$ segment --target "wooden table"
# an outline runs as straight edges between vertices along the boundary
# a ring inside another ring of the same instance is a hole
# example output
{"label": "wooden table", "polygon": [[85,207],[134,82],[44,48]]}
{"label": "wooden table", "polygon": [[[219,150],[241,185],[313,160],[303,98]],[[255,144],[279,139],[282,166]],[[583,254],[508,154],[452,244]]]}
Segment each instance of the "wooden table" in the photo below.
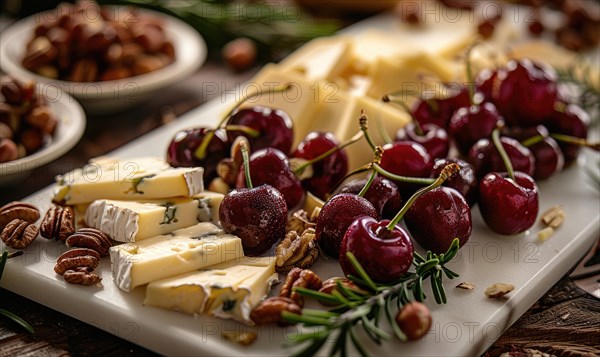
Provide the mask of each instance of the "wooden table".
{"label": "wooden table", "polygon": [[[23,198],[52,183],[54,176],[84,165],[89,158],[104,154],[172,120],[181,114],[219,95],[203,93],[201,83],[214,82],[221,88],[229,90],[249,79],[257,72],[258,68],[239,74],[234,74],[223,66],[215,63],[208,63],[194,75],[166,90],[140,106],[123,113],[101,117],[90,116],[84,137],[69,153],[52,163],[36,169],[30,177],[15,188],[0,188],[0,205]],[[570,279],[565,278],[560,281],[519,319],[488,351],[489,355],[495,356],[507,351],[530,348],[557,355],[582,356],[600,355],[600,302],[576,287]],[[29,335],[11,322],[0,317],[0,355],[43,355],[55,356],[70,355],[153,355],[150,351],[6,290],[0,288],[0,307],[15,313],[27,320],[36,330],[35,335]]]}

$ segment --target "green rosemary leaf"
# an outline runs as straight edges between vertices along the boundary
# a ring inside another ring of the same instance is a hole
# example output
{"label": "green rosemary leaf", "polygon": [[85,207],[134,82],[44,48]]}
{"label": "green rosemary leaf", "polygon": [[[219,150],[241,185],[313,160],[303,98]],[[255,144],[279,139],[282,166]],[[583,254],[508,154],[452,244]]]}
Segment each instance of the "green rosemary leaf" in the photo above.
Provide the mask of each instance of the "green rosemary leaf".
{"label": "green rosemary leaf", "polygon": [[293,313],[284,310],[281,314],[283,320],[293,323],[302,323],[306,325],[311,325],[331,327],[333,323],[329,319],[317,317],[306,316]]}
{"label": "green rosemary leaf", "polygon": [[442,303],[445,304],[447,303],[447,298],[445,292],[445,290],[443,284],[442,272],[440,271],[439,270],[436,274],[436,279],[434,279],[437,283],[438,287],[438,291],[439,291]]}
{"label": "green rosemary leaf", "polygon": [[303,309],[302,312],[303,316],[308,316],[326,318],[338,317],[340,315],[339,314],[328,311],[319,310],[311,309]]}
{"label": "green rosemary leaf", "polygon": [[291,334],[287,336],[287,341],[292,345],[299,344],[311,340],[323,339],[328,337],[332,330],[325,328],[318,330],[319,329],[313,329],[313,330],[296,334]]}
{"label": "green rosemary leaf", "polygon": [[336,281],[336,288],[343,294],[348,298],[354,300],[364,300],[366,296],[367,297],[369,296],[366,292],[357,290],[347,286],[343,284],[341,280]]}
{"label": "green rosemary leaf", "polygon": [[340,334],[339,340],[340,350],[340,355],[343,357],[347,356],[347,349],[346,344],[347,346],[348,327],[344,326],[343,326],[341,331]]}
{"label": "green rosemary leaf", "polygon": [[361,316],[362,326],[363,328],[367,334],[376,344],[381,345],[381,338],[377,333],[372,330],[371,331],[371,326],[375,327],[373,326],[375,325],[369,324],[369,320],[364,316],[362,318]]}
{"label": "green rosemary leaf", "polygon": [[366,282],[362,279],[352,274],[348,274],[347,276],[347,280],[348,279],[360,286],[366,287],[368,286]]}
{"label": "green rosemary leaf", "polygon": [[327,294],[310,289],[300,287],[296,287],[292,290],[304,296],[311,297],[324,302],[331,304],[341,304],[342,302],[334,296],[330,294]]}
{"label": "green rosemary leaf", "polygon": [[421,264],[417,267],[417,272],[416,270],[417,275],[423,275],[427,272],[436,267],[440,262],[437,258],[433,258]]}
{"label": "green rosemary leaf", "polygon": [[426,262],[425,261],[425,260],[418,252],[414,252],[413,254],[413,258],[415,262],[420,263]]}
{"label": "green rosemary leaf", "polygon": [[423,291],[423,278],[419,277],[417,281],[415,283],[413,287],[413,293],[414,297],[417,301],[422,302],[425,300],[425,295]]}
{"label": "green rosemary leaf", "polygon": [[442,304],[441,295],[439,291],[439,286],[435,277],[433,276],[430,280],[431,285],[434,297],[437,304]]}
{"label": "green rosemary leaf", "polygon": [[460,275],[456,273],[450,269],[444,266],[443,265],[442,269],[448,278],[449,279],[453,279],[460,276]]}
{"label": "green rosemary leaf", "polygon": [[311,357],[315,355],[325,343],[327,340],[327,338],[323,338],[321,339],[315,339],[310,342],[306,348],[296,353],[292,354],[292,356],[299,357]]}
{"label": "green rosemary leaf", "polygon": [[2,255],[0,259],[0,280],[2,277],[6,262],[8,258],[8,252],[6,249],[2,254]]}
{"label": "green rosemary leaf", "polygon": [[397,323],[391,310],[391,297],[388,297],[388,302],[385,307],[385,311],[389,324],[390,324],[395,335],[399,340],[403,342],[407,341],[407,337],[406,336],[401,330]]}
{"label": "green rosemary leaf", "polygon": [[3,315],[19,325],[31,334],[35,333],[34,329],[29,323],[13,313],[4,309],[0,309],[0,314]]}
{"label": "green rosemary leaf", "polygon": [[379,290],[377,286],[368,275],[364,269],[360,264],[352,252],[347,252],[346,255],[351,264],[356,271],[359,275],[359,276],[367,285],[370,288],[374,291],[375,291]]}
{"label": "green rosemary leaf", "polygon": [[362,357],[369,357],[368,353],[366,351],[360,342],[357,338],[352,328],[349,328],[348,331],[349,334],[352,342],[353,342],[353,344],[359,353]]}
{"label": "green rosemary leaf", "polygon": [[339,291],[335,290],[334,290],[330,293],[335,297],[343,304],[350,308],[357,306],[357,304],[345,298]]}

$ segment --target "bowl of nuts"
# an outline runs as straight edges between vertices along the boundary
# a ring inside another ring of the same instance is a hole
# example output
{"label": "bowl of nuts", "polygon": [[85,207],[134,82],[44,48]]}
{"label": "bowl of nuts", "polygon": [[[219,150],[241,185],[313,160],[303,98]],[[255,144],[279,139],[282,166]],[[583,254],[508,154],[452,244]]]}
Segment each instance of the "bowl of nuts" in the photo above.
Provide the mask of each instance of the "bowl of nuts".
{"label": "bowl of nuts", "polygon": [[206,44],[200,35],[189,25],[171,16],[135,7],[100,6],[91,1],[80,1],[75,4],[61,4],[55,9],[28,17],[12,25],[3,32],[0,44],[0,64],[3,70],[20,79],[31,80],[58,88],[76,98],[88,113],[100,114],[114,112],[139,104],[151,94],[188,76],[199,68],[206,58]]}
{"label": "bowl of nuts", "polygon": [[83,110],[76,100],[56,87],[32,82],[21,82],[8,76],[3,76],[0,81],[0,186],[7,186],[15,184],[29,175],[33,169],[40,167],[60,157],[72,148],[79,140],[83,134],[86,122]]}

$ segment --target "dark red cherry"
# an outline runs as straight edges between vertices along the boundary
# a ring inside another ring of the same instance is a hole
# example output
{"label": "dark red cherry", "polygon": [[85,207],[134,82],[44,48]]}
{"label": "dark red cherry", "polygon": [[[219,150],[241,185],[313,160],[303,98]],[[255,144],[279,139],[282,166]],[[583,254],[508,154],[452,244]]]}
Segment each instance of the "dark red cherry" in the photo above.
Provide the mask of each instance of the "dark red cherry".
{"label": "dark red cherry", "polygon": [[414,103],[411,111],[413,116],[421,125],[430,124],[434,124],[442,128],[447,129],[452,116],[457,109],[463,107],[470,105],[469,93],[467,88],[463,87],[458,88],[446,87],[448,91],[447,96],[443,98],[425,98],[419,99]]}
{"label": "dark red cherry", "polygon": [[[381,167],[391,173],[402,176],[422,178],[427,178],[431,175],[433,164],[432,160],[427,151],[422,145],[414,142],[397,142],[384,145],[383,147],[384,151],[381,160]],[[421,185],[399,182],[395,182],[400,191],[401,197],[410,197]]]}
{"label": "dark red cherry", "polygon": [[239,110],[232,115],[228,121],[227,125],[240,125],[259,131],[258,137],[253,137],[237,130],[228,130],[227,135],[230,143],[238,136],[246,136],[250,142],[250,146],[253,151],[268,147],[276,148],[286,154],[290,153],[293,139],[293,130],[292,121],[287,113],[280,109],[276,109],[260,106],[252,106],[254,107],[244,108]]}
{"label": "dark red cherry", "polygon": [[354,194],[342,193],[344,194],[337,194],[327,201],[321,210],[318,217],[316,227],[316,238],[321,248],[329,255],[333,257],[338,257],[340,250],[340,245],[348,227],[358,218],[365,216],[375,219],[379,218],[377,211],[369,201],[364,198]]}
{"label": "dark red cherry", "polygon": [[468,107],[464,107],[457,110],[451,119],[449,129],[449,133],[454,140],[457,148],[461,154],[466,155],[469,150],[479,139],[489,137],[498,124],[504,121],[492,103],[486,102],[479,105],[472,105]]}
{"label": "dark red cherry", "polygon": [[419,134],[419,130],[414,123],[409,123],[397,131],[396,136],[396,141],[411,141],[421,144],[427,151],[432,159],[443,158],[448,155],[450,144],[449,138],[446,130],[434,124],[428,124],[420,125],[421,132]]}
{"label": "dark red cherry", "polygon": [[[344,178],[348,171],[348,158],[346,152],[342,149],[319,161],[312,164],[313,176],[302,181],[303,187],[321,199],[326,199],[326,195],[334,190],[336,185]],[[298,146],[291,156],[308,160],[313,159],[326,152],[332,149],[340,144],[336,137],[331,133],[327,132],[310,132]]]}
{"label": "dark red cherry", "polygon": [[528,175],[518,171],[514,173],[515,177],[514,181],[508,178],[508,173],[503,173],[493,172],[486,175],[479,184],[479,206],[481,214],[485,222],[494,232],[504,235],[510,235],[523,232],[532,227],[536,220],[539,209],[538,189],[533,179]]}
{"label": "dark red cherry", "polygon": [[[565,107],[564,110],[560,111],[555,110],[548,120],[544,121],[544,124],[548,129],[551,134],[562,134],[580,138],[586,139],[588,134],[588,125],[590,121],[589,114],[579,106],[574,104],[570,104]],[[580,147],[576,145],[560,142],[558,142],[564,156],[565,164],[568,164],[576,160]]]}
{"label": "dark red cherry", "polygon": [[213,129],[202,127],[198,128],[183,130],[176,133],[169,145],[167,151],[167,162],[174,167],[204,167],[204,180],[207,185],[217,176],[216,167],[219,162],[226,157],[229,152],[229,145],[226,141],[225,133],[221,130],[216,130],[215,134],[212,138],[206,150],[205,158],[202,159],[197,156],[196,152],[207,132],[212,131]]}
{"label": "dark red cherry", "polygon": [[343,238],[339,255],[340,265],[345,275],[351,274],[356,275],[357,273],[346,257],[346,252],[352,252],[367,273],[376,283],[391,283],[400,279],[410,268],[413,258],[413,246],[408,232],[403,228],[397,225],[391,231],[386,228],[390,220],[377,221],[374,217],[363,217],[355,220],[348,228]]}
{"label": "dark red cherry", "polygon": [[433,168],[433,172],[432,176],[437,177],[447,165],[451,163],[455,163],[459,165],[460,171],[456,174],[446,180],[443,185],[454,189],[460,193],[465,199],[469,206],[473,206],[477,201],[479,181],[472,165],[463,160],[455,158],[449,159],[444,158],[435,160]]}
{"label": "dark red cherry", "polygon": [[464,246],[471,235],[472,227],[471,212],[469,206],[463,197],[459,192],[452,188],[442,186],[425,193],[417,198],[404,217],[405,222],[411,235],[424,249],[432,251],[434,253],[442,253],[446,252],[452,243],[454,238],[459,238],[460,243],[460,247]]}
{"label": "dark red cherry", "polygon": [[276,242],[284,238],[287,219],[287,209],[285,200],[281,193],[270,185],[262,185],[254,188],[244,188],[231,190],[224,198],[219,209],[219,217],[223,230],[227,233],[239,236],[242,242],[245,255],[254,256],[259,255],[265,252]]}
{"label": "dark red cherry", "polygon": [[[477,174],[478,178],[482,178],[487,174],[494,171],[505,171],[506,167],[498,151],[492,141],[488,139],[480,139],[471,149],[468,155],[468,159]],[[505,149],[515,170],[523,172],[533,177],[535,167],[535,158],[529,149],[520,144],[517,140],[507,137],[502,137],[500,140],[504,149]]]}
{"label": "dark red cherry", "polygon": [[[290,210],[298,205],[302,199],[304,192],[301,183],[291,170],[289,164],[287,157],[280,151],[274,148],[266,148],[253,152],[250,158],[250,174],[253,185],[271,185],[281,193],[285,199],[287,206]],[[246,183],[243,164],[239,171],[236,187],[241,188],[246,187]]]}
{"label": "dark red cherry", "polygon": [[[390,219],[401,209],[401,197],[396,184],[387,178],[380,176],[376,176],[374,180],[364,196],[374,207],[381,217]],[[358,194],[363,188],[367,182],[367,179],[362,179],[358,180],[353,180],[346,184],[340,189],[339,193],[347,193]]]}

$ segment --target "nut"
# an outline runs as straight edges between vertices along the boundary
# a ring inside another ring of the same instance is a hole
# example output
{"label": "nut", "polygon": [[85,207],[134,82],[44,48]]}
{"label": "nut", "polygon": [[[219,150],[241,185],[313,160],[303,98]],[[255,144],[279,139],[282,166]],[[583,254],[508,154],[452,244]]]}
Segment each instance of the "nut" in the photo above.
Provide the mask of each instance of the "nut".
{"label": "nut", "polygon": [[537,233],[537,237],[540,242],[543,242],[550,238],[554,233],[554,228],[553,228],[550,226],[541,230]]}
{"label": "nut", "polygon": [[4,228],[0,234],[0,239],[9,247],[15,249],[23,249],[29,246],[36,238],[39,232],[38,228],[33,224],[27,221],[18,218],[13,220]]}
{"label": "nut", "polygon": [[76,284],[88,286],[98,284],[103,279],[96,274],[92,273],[89,269],[84,267],[85,268],[78,268],[74,270],[68,270],[64,272],[63,277],[65,281],[71,284]]}
{"label": "nut", "polygon": [[18,201],[14,201],[0,207],[0,231],[10,222],[16,219],[19,219],[30,223],[34,223],[40,218],[40,213],[38,208],[30,204]]}
{"label": "nut", "polygon": [[564,212],[560,206],[554,206],[544,212],[541,216],[541,221],[547,226],[553,228],[557,228],[564,222],[565,216]]}
{"label": "nut", "polygon": [[55,238],[64,241],[72,234],[75,232],[75,223],[73,209],[68,206],[64,206],[52,205],[46,213],[40,225],[40,232],[41,236],[48,239]]}
{"label": "nut", "polygon": [[330,278],[323,282],[319,292],[327,294],[331,294],[335,290],[337,289],[338,281],[345,287],[359,293],[364,294],[368,293],[362,289],[352,281],[344,277],[334,277]]}
{"label": "nut", "polygon": [[133,65],[133,73],[136,75],[140,75],[152,72],[157,70],[165,66],[167,64],[159,56],[143,54],[139,56]]}
{"label": "nut", "polygon": [[279,297],[288,297],[295,301],[299,306],[303,306],[303,297],[292,289],[296,287],[300,287],[315,290],[319,290],[322,285],[322,281],[317,274],[312,271],[307,269],[293,268],[288,274],[285,282],[280,291]]}
{"label": "nut", "polygon": [[462,282],[455,287],[458,288],[469,290],[473,290],[474,288],[474,284],[470,282]]}
{"label": "nut", "polygon": [[286,232],[292,231],[296,231],[300,236],[307,228],[316,228],[316,223],[308,218],[307,212],[302,209],[300,209],[293,214],[288,221],[286,227]]}
{"label": "nut", "polygon": [[395,317],[396,322],[402,331],[406,335],[409,340],[415,341],[423,337],[429,330],[431,326],[432,320],[431,314],[427,306],[419,302],[410,302],[402,307],[402,308]]}
{"label": "nut", "polygon": [[250,313],[251,320],[257,325],[264,325],[274,323],[276,323],[281,326],[285,326],[289,324],[282,320],[281,312],[286,311],[297,314],[302,314],[302,309],[296,302],[289,298],[278,296],[280,297],[271,297],[264,300]]}
{"label": "nut", "polygon": [[492,285],[488,287],[487,287],[484,293],[486,297],[491,298],[500,298],[514,290],[514,286],[511,284],[500,283],[496,283]]}
{"label": "nut", "polygon": [[6,124],[2,122],[0,122],[0,140],[5,139],[12,139],[13,137],[13,132],[11,128]]}
{"label": "nut", "polygon": [[319,255],[319,251],[315,244],[315,240],[316,236],[314,228],[307,228],[300,237],[294,230],[287,233],[283,241],[277,246],[275,251],[276,255],[276,270],[280,273],[287,273],[294,267],[299,267],[303,269],[309,268],[315,262]]}
{"label": "nut", "polygon": [[9,76],[3,76],[0,80],[0,93],[3,95],[6,102],[15,105],[21,105],[24,96],[23,93],[23,89],[20,83],[11,77]]}
{"label": "nut", "polygon": [[257,49],[255,44],[252,40],[245,38],[239,38],[229,42],[223,47],[222,54],[223,57],[230,67],[235,71],[242,71],[251,67],[255,64],[257,55]]}
{"label": "nut", "polygon": [[43,144],[43,137],[40,131],[34,128],[23,131],[20,136],[20,142],[25,148],[28,153],[34,152],[41,148]]}
{"label": "nut", "polygon": [[235,342],[241,345],[246,346],[250,345],[256,341],[257,335],[255,332],[249,331],[226,331],[221,334],[225,339],[230,341]]}
{"label": "nut", "polygon": [[109,250],[112,245],[111,241],[105,233],[99,230],[92,228],[82,228],[67,238],[65,242],[68,247],[88,248],[94,250],[102,257],[109,255]]}
{"label": "nut", "polygon": [[45,133],[52,135],[55,130],[57,125],[57,121],[54,117],[49,107],[47,106],[40,106],[33,108],[26,118],[26,122],[35,127],[40,129]]}
{"label": "nut", "polygon": [[84,58],[79,60],[74,64],[73,69],[68,79],[74,82],[90,82],[95,80],[98,72],[97,64],[91,59]]}
{"label": "nut", "polygon": [[48,64],[55,59],[58,53],[57,49],[51,44],[47,37],[42,36],[34,39],[29,43],[27,48],[27,52],[22,62],[23,66],[28,69],[32,70],[42,66]]}
{"label": "nut", "polygon": [[13,140],[9,139],[0,139],[0,163],[5,162],[16,160],[18,157],[18,153],[17,146]]}
{"label": "nut", "polygon": [[62,275],[69,270],[81,271],[77,268],[88,268],[90,273],[99,265],[100,255],[96,251],[86,248],[76,248],[67,251],[60,256],[57,261],[54,270],[57,274]]}
{"label": "nut", "polygon": [[227,194],[230,188],[231,187],[220,178],[218,177],[212,180],[209,185],[208,188],[209,191],[225,194]]}

